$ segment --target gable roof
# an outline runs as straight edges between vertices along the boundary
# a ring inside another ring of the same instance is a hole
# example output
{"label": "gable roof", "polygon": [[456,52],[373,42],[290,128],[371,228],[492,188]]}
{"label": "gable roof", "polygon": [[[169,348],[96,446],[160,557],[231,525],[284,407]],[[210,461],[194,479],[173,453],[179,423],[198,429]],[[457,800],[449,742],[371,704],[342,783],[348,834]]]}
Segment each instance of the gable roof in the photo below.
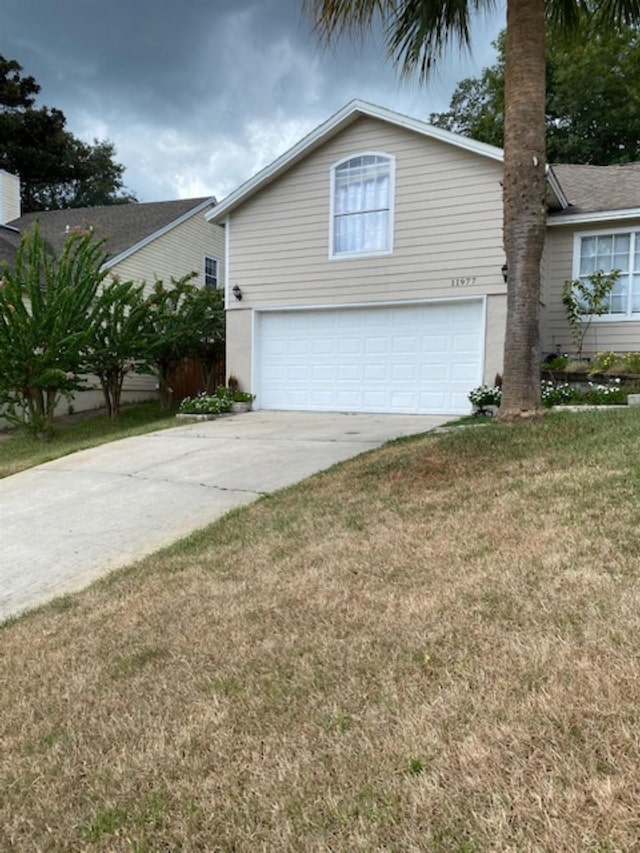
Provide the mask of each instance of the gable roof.
{"label": "gable roof", "polygon": [[[445,130],[385,108],[357,99],[352,101],[311,132],[285,153],[235,190],[206,215],[207,220],[218,222],[256,192],[269,184],[302,159],[361,117],[374,118],[414,132],[428,138],[435,139],[498,162],[503,162],[503,153],[502,149]],[[549,183],[557,204],[562,208],[567,203],[562,191],[553,174],[549,172]]]}
{"label": "gable roof", "polygon": [[78,208],[27,213],[7,224],[9,228],[0,228],[0,256],[8,260],[5,254],[5,245],[16,247],[20,236],[8,229],[13,228],[21,232],[38,221],[41,235],[55,253],[59,252],[68,236],[75,230],[83,231],[93,229],[97,237],[105,239],[104,250],[108,255],[107,268],[114,266],[136,251],[169,231],[193,215],[216,203],[215,197],[203,198]]}
{"label": "gable roof", "polygon": [[601,166],[566,164],[557,164],[552,167],[570,203],[570,207],[552,215],[552,221],[596,221],[608,218],[627,218],[640,216],[640,163],[631,163]]}

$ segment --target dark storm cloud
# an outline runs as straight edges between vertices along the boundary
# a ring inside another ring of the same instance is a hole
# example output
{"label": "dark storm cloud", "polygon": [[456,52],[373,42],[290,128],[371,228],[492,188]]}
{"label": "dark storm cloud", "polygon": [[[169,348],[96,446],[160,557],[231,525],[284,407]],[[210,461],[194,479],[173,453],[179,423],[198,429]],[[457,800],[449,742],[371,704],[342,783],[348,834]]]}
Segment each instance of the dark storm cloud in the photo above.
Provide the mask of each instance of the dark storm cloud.
{"label": "dark storm cloud", "polygon": [[346,42],[329,51],[319,48],[296,0],[75,0],[0,0],[1,23],[0,54],[18,60],[42,85],[40,103],[62,108],[72,131],[85,139],[108,138],[115,142],[119,160],[127,166],[126,182],[144,200],[214,193],[221,197],[296,141],[355,96],[424,118],[433,110],[445,109],[455,82],[491,61],[490,43],[501,25],[500,15],[476,27],[473,60],[464,62],[454,56],[427,87],[399,84],[394,70],[383,60],[381,43],[373,39],[357,46]]}

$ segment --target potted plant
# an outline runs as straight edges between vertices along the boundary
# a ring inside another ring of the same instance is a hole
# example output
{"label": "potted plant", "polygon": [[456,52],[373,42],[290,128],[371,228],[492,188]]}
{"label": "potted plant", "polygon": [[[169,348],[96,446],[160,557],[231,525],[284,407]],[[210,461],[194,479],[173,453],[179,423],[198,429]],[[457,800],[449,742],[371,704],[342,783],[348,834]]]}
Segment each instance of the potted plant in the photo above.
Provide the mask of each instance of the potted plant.
{"label": "potted plant", "polygon": [[231,411],[234,413],[242,413],[250,411],[255,395],[240,390],[236,388],[236,390],[230,390],[230,396],[232,400],[231,407]]}

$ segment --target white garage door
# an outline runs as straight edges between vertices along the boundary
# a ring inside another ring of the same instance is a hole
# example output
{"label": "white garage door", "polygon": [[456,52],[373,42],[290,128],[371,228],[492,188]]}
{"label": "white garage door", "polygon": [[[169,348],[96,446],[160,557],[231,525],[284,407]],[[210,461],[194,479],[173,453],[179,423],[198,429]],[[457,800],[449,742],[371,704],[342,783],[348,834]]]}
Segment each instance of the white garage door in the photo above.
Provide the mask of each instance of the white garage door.
{"label": "white garage door", "polygon": [[362,412],[435,413],[465,413],[471,409],[466,394],[482,381],[483,327],[483,304],[479,301],[460,302],[382,307],[260,313],[256,318],[255,391],[257,395],[256,406],[263,409]]}

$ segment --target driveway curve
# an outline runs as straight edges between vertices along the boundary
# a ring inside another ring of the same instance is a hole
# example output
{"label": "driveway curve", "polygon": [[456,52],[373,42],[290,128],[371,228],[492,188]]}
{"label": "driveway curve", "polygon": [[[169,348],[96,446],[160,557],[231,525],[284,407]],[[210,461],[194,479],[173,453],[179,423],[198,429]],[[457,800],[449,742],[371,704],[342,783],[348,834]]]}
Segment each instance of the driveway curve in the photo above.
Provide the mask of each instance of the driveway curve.
{"label": "driveway curve", "polygon": [[260,411],[128,438],[74,454],[0,480],[0,620],[60,595],[80,589],[106,573],[146,555],[211,522],[233,508],[252,501],[395,438],[434,429],[447,419],[433,416],[289,413]]}

